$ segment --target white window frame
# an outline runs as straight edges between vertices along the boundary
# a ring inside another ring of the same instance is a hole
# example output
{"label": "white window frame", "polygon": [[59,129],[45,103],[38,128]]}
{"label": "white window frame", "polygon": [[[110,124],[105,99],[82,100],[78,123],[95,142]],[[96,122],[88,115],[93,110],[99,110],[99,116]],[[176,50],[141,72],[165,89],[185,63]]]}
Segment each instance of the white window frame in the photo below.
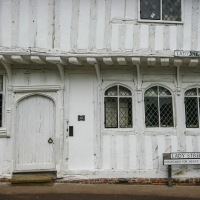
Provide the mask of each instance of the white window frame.
{"label": "white window frame", "polygon": [[[118,135],[123,135],[125,134],[130,135],[134,135],[136,134],[135,119],[135,102],[134,95],[135,95],[133,90],[132,89],[133,86],[127,85],[124,84],[119,82],[110,84],[109,82],[107,83],[106,83],[104,88],[101,93],[101,112],[101,133],[104,135],[113,135],[111,134]],[[104,103],[105,91],[111,87],[118,85],[126,88],[130,90],[132,95],[131,94],[132,102],[132,127],[130,128],[105,128],[105,107]]]}
{"label": "white window frame", "polygon": [[[154,83],[156,84],[147,84],[146,87],[143,87],[143,123],[144,129],[145,127],[144,134],[147,136],[155,136],[162,135],[167,136],[176,135],[176,114],[177,110],[175,108],[176,103],[175,102],[175,96],[172,88],[164,84],[158,83]],[[173,127],[146,127],[145,118],[145,105],[144,100],[145,96],[145,92],[152,87],[155,87],[153,86],[158,86],[163,87],[170,91],[170,92],[172,96],[172,100],[173,118]]]}
{"label": "white window frame", "polygon": [[[185,93],[189,90],[195,88],[200,89],[200,86],[198,85],[194,85],[189,87],[188,87],[183,91],[183,95],[184,109],[184,116],[185,122],[184,120],[185,124],[184,122],[185,128],[185,134],[188,136],[199,136],[200,134],[199,135],[200,130],[200,124],[199,125],[199,127],[195,128],[192,128],[186,127],[186,119],[185,104],[185,96],[186,98]],[[199,115],[198,117],[199,123],[200,123],[200,117]],[[200,111],[198,111],[198,114],[200,114]],[[197,98],[199,97],[197,96],[196,96]],[[198,106],[199,108],[199,103]]]}
{"label": "white window frame", "polygon": [[[140,0],[138,0],[138,22],[153,23],[161,23],[176,24],[183,24],[184,20],[183,18],[184,16],[184,0],[181,0],[181,21],[170,21],[159,19],[161,20],[155,20],[145,19],[141,19],[140,16]],[[162,0],[160,0],[161,2],[160,7],[161,5],[160,9],[161,11],[160,14],[161,12],[161,17],[162,19]]]}

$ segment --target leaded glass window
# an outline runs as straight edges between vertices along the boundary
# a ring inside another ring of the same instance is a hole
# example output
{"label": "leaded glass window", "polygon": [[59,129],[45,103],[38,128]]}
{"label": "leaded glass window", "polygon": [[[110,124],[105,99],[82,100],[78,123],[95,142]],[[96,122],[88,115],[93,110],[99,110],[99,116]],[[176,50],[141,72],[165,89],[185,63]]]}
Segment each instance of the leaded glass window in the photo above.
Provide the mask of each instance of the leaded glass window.
{"label": "leaded glass window", "polygon": [[132,128],[132,94],[130,90],[124,87],[119,85],[114,85],[116,86],[111,87],[105,91],[104,103],[105,105],[105,128]]}
{"label": "leaded glass window", "polygon": [[149,20],[153,20],[172,21],[181,21],[181,14],[182,16],[181,7],[181,0],[140,0],[140,19]]}
{"label": "leaded glass window", "polygon": [[167,89],[163,87],[159,86],[154,86],[150,88],[145,92],[144,100],[145,104],[145,121],[146,127],[173,127],[174,125],[173,114],[173,110],[172,97],[171,92]]}
{"label": "leaded glass window", "polygon": [[186,127],[189,128],[199,128],[200,112],[200,89],[198,88],[194,88],[187,90],[185,93],[185,109],[186,123]]}

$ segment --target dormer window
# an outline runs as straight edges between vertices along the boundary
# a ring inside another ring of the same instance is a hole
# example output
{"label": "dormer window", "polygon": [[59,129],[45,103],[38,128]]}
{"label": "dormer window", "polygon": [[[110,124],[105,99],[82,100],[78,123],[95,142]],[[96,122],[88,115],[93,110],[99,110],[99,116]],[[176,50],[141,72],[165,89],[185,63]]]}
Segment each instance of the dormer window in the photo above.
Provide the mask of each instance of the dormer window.
{"label": "dormer window", "polygon": [[182,4],[181,0],[140,0],[140,19],[143,20],[154,20],[158,21],[175,22],[181,22],[182,20],[182,12],[181,10]]}

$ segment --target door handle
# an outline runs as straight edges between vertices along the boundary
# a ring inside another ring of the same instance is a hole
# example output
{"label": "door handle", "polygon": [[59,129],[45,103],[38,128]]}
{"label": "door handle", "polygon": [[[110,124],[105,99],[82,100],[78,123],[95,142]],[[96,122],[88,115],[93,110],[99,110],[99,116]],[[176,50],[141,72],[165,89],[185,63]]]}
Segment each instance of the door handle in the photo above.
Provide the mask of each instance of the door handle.
{"label": "door handle", "polygon": [[53,139],[51,138],[49,138],[48,141],[49,144],[52,144],[53,143]]}

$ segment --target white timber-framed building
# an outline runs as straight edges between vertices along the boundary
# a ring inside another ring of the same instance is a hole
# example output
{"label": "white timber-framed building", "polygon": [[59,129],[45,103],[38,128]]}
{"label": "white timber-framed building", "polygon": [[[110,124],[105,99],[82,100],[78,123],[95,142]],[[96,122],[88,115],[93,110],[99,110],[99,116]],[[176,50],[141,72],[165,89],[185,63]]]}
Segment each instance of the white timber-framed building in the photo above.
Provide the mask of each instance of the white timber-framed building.
{"label": "white timber-framed building", "polygon": [[[200,0],[71,0],[0,0],[0,127],[0,178],[11,178],[14,172],[49,170],[56,171],[59,178],[130,178],[134,177],[143,178],[167,178],[166,166],[163,166],[162,154],[172,152],[196,152],[200,151],[200,46]],[[180,178],[195,178],[199,176],[199,166],[175,166],[173,176]]]}

